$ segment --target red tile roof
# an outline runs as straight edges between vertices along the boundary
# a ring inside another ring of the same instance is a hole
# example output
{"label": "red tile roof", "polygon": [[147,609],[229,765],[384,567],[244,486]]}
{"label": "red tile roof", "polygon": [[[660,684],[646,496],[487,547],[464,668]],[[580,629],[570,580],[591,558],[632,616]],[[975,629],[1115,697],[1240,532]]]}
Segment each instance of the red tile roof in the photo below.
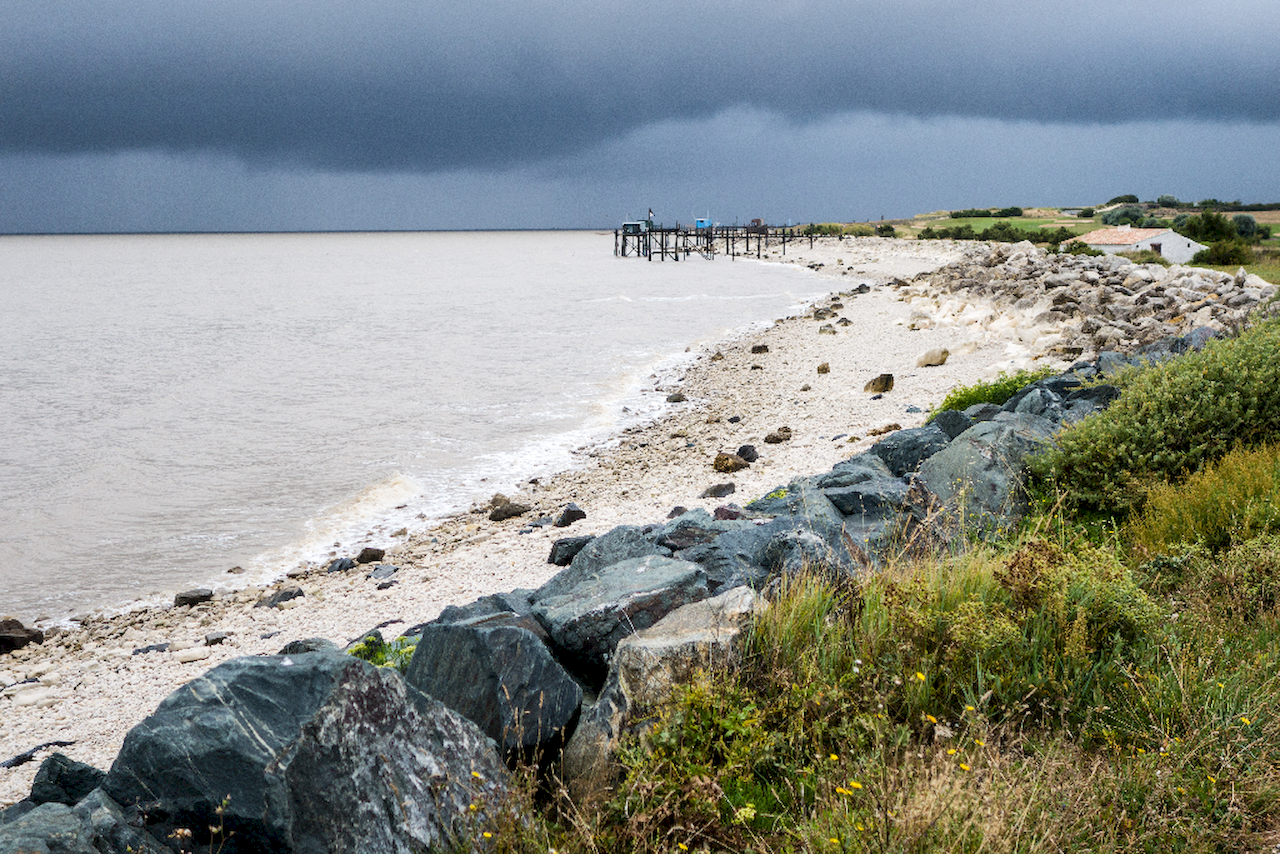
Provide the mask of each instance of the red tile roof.
{"label": "red tile roof", "polygon": [[1132,245],[1146,239],[1153,238],[1170,230],[1166,228],[1132,228],[1128,229],[1116,228],[1098,230],[1083,235],[1078,239],[1088,245]]}

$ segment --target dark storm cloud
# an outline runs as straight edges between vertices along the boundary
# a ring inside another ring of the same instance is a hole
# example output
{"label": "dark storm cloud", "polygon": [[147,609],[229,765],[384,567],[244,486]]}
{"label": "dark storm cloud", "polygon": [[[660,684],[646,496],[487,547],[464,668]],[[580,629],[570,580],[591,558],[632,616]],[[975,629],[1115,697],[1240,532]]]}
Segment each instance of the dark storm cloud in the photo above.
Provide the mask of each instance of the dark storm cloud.
{"label": "dark storm cloud", "polygon": [[370,171],[506,167],[561,156],[661,121],[705,118],[731,107],[763,109],[803,123],[859,109],[909,115],[1106,123],[1145,119],[1272,121],[1280,114],[1280,5],[1266,0],[1217,2],[937,2],[930,0],[831,3],[658,0],[641,4],[392,1],[367,3],[56,0],[8,5],[0,36],[0,152],[62,154],[142,150],[217,152],[253,163]]}

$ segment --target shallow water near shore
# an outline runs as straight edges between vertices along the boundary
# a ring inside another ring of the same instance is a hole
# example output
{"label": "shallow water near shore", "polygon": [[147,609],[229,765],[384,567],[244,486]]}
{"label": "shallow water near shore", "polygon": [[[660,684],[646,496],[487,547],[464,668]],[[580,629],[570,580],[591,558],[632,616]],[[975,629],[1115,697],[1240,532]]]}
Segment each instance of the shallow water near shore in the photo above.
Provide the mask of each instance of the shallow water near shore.
{"label": "shallow water near shore", "polygon": [[685,348],[778,317],[825,291],[817,279],[792,268],[723,259],[657,263],[613,257],[611,234],[601,232],[63,236],[0,238],[0,413],[0,613],[57,619],[199,584],[239,584],[278,576],[302,562],[392,542],[395,530],[419,527],[532,476],[570,467],[573,450],[663,409],[657,380],[678,368]]}

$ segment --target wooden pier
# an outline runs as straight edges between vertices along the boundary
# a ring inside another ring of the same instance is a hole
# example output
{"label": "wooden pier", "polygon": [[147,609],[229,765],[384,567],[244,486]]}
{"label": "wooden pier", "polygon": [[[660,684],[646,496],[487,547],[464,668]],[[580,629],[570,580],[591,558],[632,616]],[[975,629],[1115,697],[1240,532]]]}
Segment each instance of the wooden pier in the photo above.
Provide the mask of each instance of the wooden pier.
{"label": "wooden pier", "polygon": [[769,246],[780,246],[784,256],[788,242],[794,242],[800,235],[800,228],[792,226],[780,227],[760,224],[727,226],[713,225],[698,227],[677,225],[671,228],[643,221],[636,223],[627,223],[615,232],[615,256],[644,258],[650,260],[687,260],[693,254],[710,260],[720,253],[731,258],[751,255],[754,249],[755,257],[760,258]]}

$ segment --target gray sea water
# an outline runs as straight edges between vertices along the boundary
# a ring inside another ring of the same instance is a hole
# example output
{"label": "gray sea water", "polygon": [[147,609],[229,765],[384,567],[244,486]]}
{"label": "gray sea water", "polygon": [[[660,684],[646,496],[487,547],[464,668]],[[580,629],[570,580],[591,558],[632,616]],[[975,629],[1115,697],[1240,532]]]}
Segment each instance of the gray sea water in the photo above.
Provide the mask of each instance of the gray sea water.
{"label": "gray sea water", "polygon": [[802,270],[738,260],[648,262],[614,257],[611,232],[249,235],[0,236],[0,614],[57,620],[95,608],[116,608],[196,585],[225,585],[230,566],[245,568],[237,583],[278,577],[301,562],[389,539],[395,529],[420,527],[526,479],[571,466],[571,450],[606,438],[628,423],[654,416],[665,406],[653,380],[679,368],[686,349],[783,316],[823,292],[820,282]]}

